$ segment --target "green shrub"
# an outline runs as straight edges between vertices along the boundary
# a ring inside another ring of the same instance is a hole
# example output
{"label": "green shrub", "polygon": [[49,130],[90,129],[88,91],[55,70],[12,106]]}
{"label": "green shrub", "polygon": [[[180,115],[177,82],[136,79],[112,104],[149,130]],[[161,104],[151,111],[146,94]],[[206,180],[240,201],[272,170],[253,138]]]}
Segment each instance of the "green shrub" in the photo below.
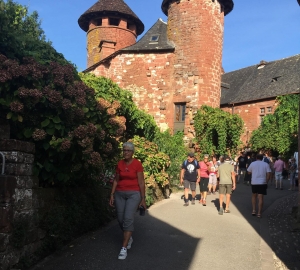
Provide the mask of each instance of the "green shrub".
{"label": "green shrub", "polygon": [[169,130],[163,132],[157,132],[154,141],[158,146],[158,150],[166,154],[170,157],[170,166],[166,170],[170,177],[170,185],[174,186],[179,184],[181,166],[186,157],[188,150],[184,143],[183,136],[184,136],[182,132],[178,132],[172,136]]}

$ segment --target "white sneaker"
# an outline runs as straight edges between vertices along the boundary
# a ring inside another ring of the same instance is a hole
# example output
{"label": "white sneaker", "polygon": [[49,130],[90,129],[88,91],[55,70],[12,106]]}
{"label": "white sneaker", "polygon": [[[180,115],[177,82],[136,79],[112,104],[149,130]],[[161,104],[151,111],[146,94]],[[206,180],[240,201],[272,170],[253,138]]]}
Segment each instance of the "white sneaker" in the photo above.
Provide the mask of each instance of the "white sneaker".
{"label": "white sneaker", "polygon": [[127,249],[123,247],[122,247],[120,252],[118,256],[118,259],[122,260],[126,259],[127,255]]}
{"label": "white sneaker", "polygon": [[130,249],[133,242],[133,238],[131,237],[130,237],[127,247],[127,249]]}

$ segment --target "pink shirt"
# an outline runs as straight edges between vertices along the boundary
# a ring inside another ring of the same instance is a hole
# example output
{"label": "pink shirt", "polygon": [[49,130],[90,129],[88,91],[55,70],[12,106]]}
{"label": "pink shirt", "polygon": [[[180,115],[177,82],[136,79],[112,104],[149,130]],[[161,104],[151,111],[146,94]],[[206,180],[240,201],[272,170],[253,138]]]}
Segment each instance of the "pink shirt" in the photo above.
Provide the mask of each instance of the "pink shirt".
{"label": "pink shirt", "polygon": [[200,168],[200,177],[207,178],[209,178],[209,171],[207,165],[203,162],[205,161],[201,161],[199,162]]}
{"label": "pink shirt", "polygon": [[279,159],[280,160],[275,161],[274,166],[275,172],[282,172],[285,167],[285,165],[283,161]]}

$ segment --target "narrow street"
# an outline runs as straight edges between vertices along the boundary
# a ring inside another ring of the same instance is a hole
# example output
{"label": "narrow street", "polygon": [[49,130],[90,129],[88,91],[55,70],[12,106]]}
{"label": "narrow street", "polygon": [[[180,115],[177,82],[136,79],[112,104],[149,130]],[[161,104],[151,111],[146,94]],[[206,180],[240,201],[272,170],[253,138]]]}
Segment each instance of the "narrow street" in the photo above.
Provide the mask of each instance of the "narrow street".
{"label": "narrow street", "polygon": [[[296,192],[288,191],[287,186],[289,182],[285,181],[286,188],[282,190],[275,190],[274,186],[268,189],[268,194],[265,198],[265,211],[261,219],[251,215],[251,187],[241,184],[237,184],[237,189],[232,196],[231,213],[224,213],[222,216],[218,215],[218,194],[208,196],[206,208],[198,203],[184,207],[182,198],[183,192],[173,193],[170,198],[151,206],[144,217],[136,214],[135,229],[133,237],[134,241],[132,247],[128,252],[127,258],[123,261],[117,259],[121,244],[121,232],[116,221],[112,222],[105,228],[86,235],[69,244],[65,248],[36,265],[32,270],[48,270],[52,269],[59,270],[86,270],[98,269],[108,270],[112,269],[117,270],[136,269],[147,270],[151,269],[176,270],[223,269],[251,270],[256,269],[271,270],[275,269],[273,255],[268,217],[281,200],[289,201],[289,198],[296,197]],[[281,254],[276,254],[278,258]]]}

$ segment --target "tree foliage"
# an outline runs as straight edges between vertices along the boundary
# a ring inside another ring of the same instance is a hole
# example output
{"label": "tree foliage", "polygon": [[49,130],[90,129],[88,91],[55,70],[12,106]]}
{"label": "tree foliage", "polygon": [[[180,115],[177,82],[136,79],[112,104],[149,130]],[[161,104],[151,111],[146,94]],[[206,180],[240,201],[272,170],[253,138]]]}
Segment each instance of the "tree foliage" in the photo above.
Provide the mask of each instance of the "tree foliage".
{"label": "tree foliage", "polygon": [[269,150],[278,152],[288,157],[294,153],[298,148],[298,134],[299,112],[299,97],[298,93],[293,95],[289,95],[277,97],[276,101],[278,104],[278,106],[274,112],[274,114],[270,114],[265,116],[260,126],[257,130],[253,131],[252,135],[250,139],[251,148],[256,151],[263,150]]}
{"label": "tree foliage", "polygon": [[0,0],[0,53],[11,59],[17,59],[22,62],[23,57],[33,57],[40,63],[49,63],[53,61],[66,64],[68,61],[52,47],[51,42],[47,41],[44,32],[41,27],[41,22],[40,24],[38,13],[33,11],[32,15],[28,13],[28,8],[10,0],[6,2]]}
{"label": "tree foliage", "polygon": [[111,80],[107,78],[103,77],[97,77],[93,74],[89,73],[79,73],[80,77],[85,83],[87,85],[95,90],[95,94],[96,98],[103,98],[110,101],[114,100],[118,100],[122,105],[119,111],[120,114],[130,121],[126,121],[126,130],[123,136],[128,139],[136,135],[144,137],[148,140],[152,141],[156,133],[159,132],[156,124],[152,116],[141,110],[136,106],[132,99],[132,93],[126,90],[122,89],[115,83]]}
{"label": "tree foliage", "polygon": [[164,131],[166,132],[158,132],[155,137],[154,141],[158,146],[159,151],[167,154],[170,158],[170,166],[166,170],[170,177],[170,181],[172,185],[179,184],[179,178],[182,162],[186,159],[187,153],[187,148],[184,144],[184,135],[182,132],[178,132],[172,136],[169,130]]}
{"label": "tree foliage", "polygon": [[234,153],[237,149],[240,144],[241,144],[240,137],[243,131],[243,121],[238,115],[234,114],[233,115],[218,108],[213,108],[204,104],[198,111],[194,119],[195,123],[196,141],[199,146],[201,153],[216,154],[218,155],[227,153],[229,152]]}
{"label": "tree foliage", "polygon": [[115,163],[114,159],[118,151],[118,137],[122,135],[125,129],[125,118],[116,114],[121,105],[118,101],[109,102],[103,99],[95,100],[94,91],[79,80],[76,71],[72,65],[61,65],[52,61],[49,65],[41,65],[32,58],[24,58],[21,65],[15,60],[7,59],[4,55],[0,55],[0,108],[2,116],[6,116],[10,122],[12,138],[35,142],[36,150],[35,160],[37,172],[43,181],[53,184],[80,184],[80,181],[87,180],[90,176],[97,180],[102,168],[109,166],[109,162]]}

